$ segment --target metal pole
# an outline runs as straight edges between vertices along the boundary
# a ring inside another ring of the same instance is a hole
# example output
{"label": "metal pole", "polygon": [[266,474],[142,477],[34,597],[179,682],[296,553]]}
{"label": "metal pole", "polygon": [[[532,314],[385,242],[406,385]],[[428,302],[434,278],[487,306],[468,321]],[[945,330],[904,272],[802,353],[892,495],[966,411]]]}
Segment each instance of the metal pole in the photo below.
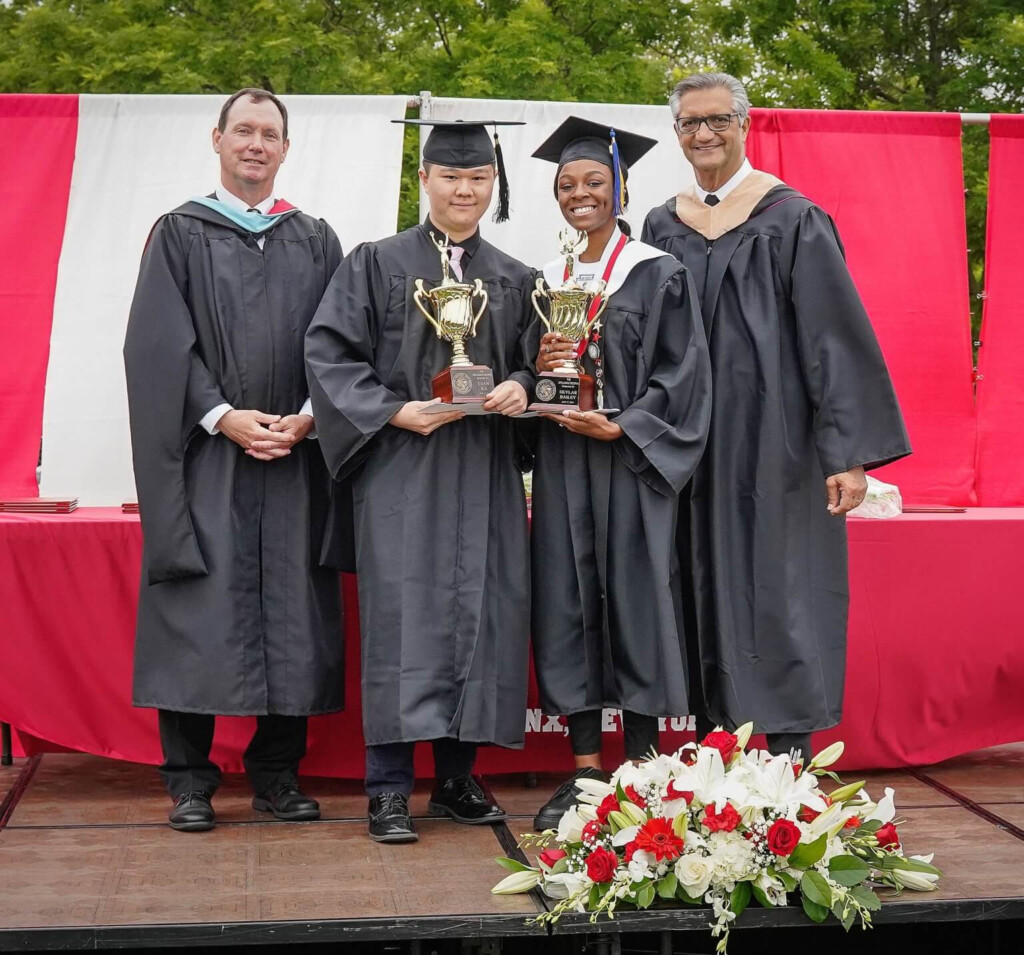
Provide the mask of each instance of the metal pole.
{"label": "metal pole", "polygon": [[989,125],[990,121],[990,114],[986,113],[960,113],[962,125]]}
{"label": "metal pole", "polygon": [[13,764],[13,753],[11,728],[9,724],[5,722],[0,722],[0,765],[9,766]]}

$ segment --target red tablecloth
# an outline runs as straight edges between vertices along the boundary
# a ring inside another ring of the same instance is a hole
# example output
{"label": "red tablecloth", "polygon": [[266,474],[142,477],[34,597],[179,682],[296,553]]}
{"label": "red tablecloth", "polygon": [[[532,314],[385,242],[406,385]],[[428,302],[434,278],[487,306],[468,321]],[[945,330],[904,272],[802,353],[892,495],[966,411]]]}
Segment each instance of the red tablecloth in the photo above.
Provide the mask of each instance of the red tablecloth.
{"label": "red tablecloth", "polygon": [[[844,724],[816,738],[816,746],[841,737],[848,743],[843,766],[860,768],[926,764],[981,747],[1024,739],[1024,619],[1017,590],[1024,543],[1024,509],[973,509],[963,514],[921,514],[885,521],[850,520],[852,605]],[[0,515],[0,718],[17,728],[16,741],[29,752],[59,746],[117,758],[156,763],[160,753],[154,712],[130,706],[132,644],[141,547],[139,520],[112,509],[81,509],[68,516]],[[348,671],[348,710],[343,714],[310,720],[310,751],[302,769],[309,774],[362,776],[358,678],[358,627],[354,580],[344,577]],[[483,751],[478,768],[486,772],[562,769],[571,761],[562,725],[530,710],[526,750],[519,752],[490,749]],[[227,769],[236,770],[252,724],[247,719],[219,719],[214,757]],[[685,742],[685,719],[673,720],[662,740],[665,748]],[[622,755],[619,734],[609,740],[608,763]],[[430,773],[427,748],[421,747],[419,771]]]}

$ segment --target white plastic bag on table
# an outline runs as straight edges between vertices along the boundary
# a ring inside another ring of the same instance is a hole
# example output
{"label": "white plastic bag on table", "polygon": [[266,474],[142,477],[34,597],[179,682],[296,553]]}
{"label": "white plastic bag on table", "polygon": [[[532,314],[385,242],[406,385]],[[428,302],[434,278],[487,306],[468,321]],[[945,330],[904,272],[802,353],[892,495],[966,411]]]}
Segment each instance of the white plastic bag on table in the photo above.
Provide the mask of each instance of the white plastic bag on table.
{"label": "white plastic bag on table", "polygon": [[868,487],[864,501],[849,512],[847,516],[876,519],[883,519],[898,516],[902,513],[902,498],[898,487],[878,480],[868,474],[867,479]]}

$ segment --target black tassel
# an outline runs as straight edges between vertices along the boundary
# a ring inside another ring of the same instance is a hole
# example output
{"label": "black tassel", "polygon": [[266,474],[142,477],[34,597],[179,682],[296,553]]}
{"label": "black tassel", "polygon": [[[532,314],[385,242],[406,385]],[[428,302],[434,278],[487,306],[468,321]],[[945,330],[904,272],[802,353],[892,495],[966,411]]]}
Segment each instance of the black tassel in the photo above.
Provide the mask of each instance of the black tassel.
{"label": "black tassel", "polygon": [[498,187],[498,205],[492,218],[495,223],[507,222],[509,218],[509,190],[502,152],[497,132],[495,130],[494,137],[495,160],[497,165]]}

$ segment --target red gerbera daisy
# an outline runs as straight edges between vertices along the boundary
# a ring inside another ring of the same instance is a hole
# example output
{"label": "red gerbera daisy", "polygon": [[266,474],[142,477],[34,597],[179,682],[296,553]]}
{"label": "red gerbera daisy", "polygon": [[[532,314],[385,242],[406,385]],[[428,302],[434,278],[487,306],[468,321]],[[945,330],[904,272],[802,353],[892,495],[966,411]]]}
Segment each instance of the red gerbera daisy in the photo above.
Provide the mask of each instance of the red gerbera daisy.
{"label": "red gerbera daisy", "polygon": [[635,840],[637,847],[654,855],[657,861],[670,860],[678,858],[685,841],[673,831],[671,821],[663,818],[656,818],[648,821],[639,828]]}

